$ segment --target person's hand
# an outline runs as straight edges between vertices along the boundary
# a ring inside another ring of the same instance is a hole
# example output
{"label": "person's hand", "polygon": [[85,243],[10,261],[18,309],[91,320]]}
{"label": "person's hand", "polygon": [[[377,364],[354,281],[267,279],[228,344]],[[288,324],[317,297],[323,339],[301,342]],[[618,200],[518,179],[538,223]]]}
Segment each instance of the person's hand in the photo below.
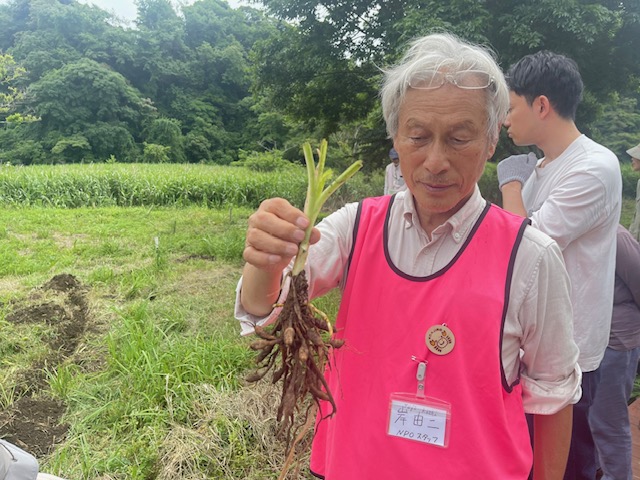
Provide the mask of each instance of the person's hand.
{"label": "person's hand", "polygon": [[533,152],[526,154],[514,155],[507,158],[498,163],[497,170],[497,174],[499,183],[499,187],[501,190],[504,184],[514,181],[519,181],[523,186],[534,170],[538,160],[536,156]]}
{"label": "person's hand", "polygon": [[[304,213],[290,204],[287,200],[280,198],[264,200],[258,210],[249,217],[243,258],[248,263],[259,269],[276,272],[281,272],[289,263],[292,257],[296,255],[299,245],[304,238],[305,230],[310,223]],[[310,239],[310,244],[316,243],[320,237],[320,232],[314,227]]]}

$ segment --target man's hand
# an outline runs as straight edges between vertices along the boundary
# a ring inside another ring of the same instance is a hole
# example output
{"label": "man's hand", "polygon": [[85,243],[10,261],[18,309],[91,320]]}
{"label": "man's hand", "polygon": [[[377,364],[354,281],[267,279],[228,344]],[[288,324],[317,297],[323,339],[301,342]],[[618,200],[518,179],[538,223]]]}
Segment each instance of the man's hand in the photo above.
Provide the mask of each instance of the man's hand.
{"label": "man's hand", "polygon": [[[287,200],[280,198],[264,200],[258,210],[249,217],[243,258],[249,264],[259,269],[275,272],[279,275],[297,252],[299,243],[304,239],[305,230],[310,223],[304,213],[290,204]],[[320,235],[318,230],[314,228],[311,235],[310,244],[316,243],[319,239]]]}
{"label": "man's hand", "polygon": [[534,170],[538,160],[536,156],[533,152],[526,154],[514,155],[507,158],[498,163],[497,172],[500,190],[507,183],[514,181],[519,181],[523,186]]}
{"label": "man's hand", "polygon": [[[290,204],[287,200],[280,198],[264,200],[258,210],[249,217],[248,226],[243,257],[246,262],[243,271],[243,281],[240,296],[240,301],[246,312],[258,316],[266,316],[272,311],[274,303],[279,295],[283,270],[297,253],[299,245],[304,238],[305,230],[309,225],[309,220],[304,213]],[[320,232],[314,227],[310,239],[310,244],[316,243],[320,237]]]}

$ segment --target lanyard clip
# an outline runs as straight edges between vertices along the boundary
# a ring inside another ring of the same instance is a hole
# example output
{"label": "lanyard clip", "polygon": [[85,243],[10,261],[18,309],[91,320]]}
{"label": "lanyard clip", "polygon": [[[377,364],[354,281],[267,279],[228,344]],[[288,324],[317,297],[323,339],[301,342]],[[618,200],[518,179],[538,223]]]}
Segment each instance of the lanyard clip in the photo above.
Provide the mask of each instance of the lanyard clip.
{"label": "lanyard clip", "polygon": [[425,382],[427,362],[423,361],[418,364],[418,367],[416,376],[417,382],[417,390],[416,395],[420,398],[425,398]]}

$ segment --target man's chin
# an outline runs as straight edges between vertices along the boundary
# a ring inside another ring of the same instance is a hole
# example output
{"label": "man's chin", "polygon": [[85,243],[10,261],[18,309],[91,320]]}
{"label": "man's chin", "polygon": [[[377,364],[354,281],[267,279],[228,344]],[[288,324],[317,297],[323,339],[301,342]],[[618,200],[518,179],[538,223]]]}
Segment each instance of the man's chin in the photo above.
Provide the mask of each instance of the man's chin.
{"label": "man's chin", "polygon": [[510,134],[508,135],[512,142],[515,146],[524,147],[530,146],[534,145],[534,143],[525,141],[522,140],[514,137]]}

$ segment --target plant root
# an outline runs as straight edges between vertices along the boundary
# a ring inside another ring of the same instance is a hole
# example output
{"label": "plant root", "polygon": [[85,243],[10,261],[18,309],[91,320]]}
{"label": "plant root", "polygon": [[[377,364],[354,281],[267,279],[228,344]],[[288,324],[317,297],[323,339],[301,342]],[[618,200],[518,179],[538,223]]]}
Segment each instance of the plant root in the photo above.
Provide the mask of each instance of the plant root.
{"label": "plant root", "polygon": [[[284,437],[288,452],[285,470],[290,467],[296,446],[309,429],[322,400],[332,405],[330,411],[324,418],[332,417],[336,410],[336,404],[324,377],[324,370],[331,348],[340,348],[345,342],[340,339],[331,339],[333,329],[326,315],[309,304],[306,275],[304,271],[292,277],[291,286],[282,310],[278,318],[271,328],[255,327],[257,339],[249,347],[259,352],[256,358],[257,370],[248,375],[246,380],[250,382],[259,381],[272,371],[271,380],[274,384],[282,380],[282,392],[276,418],[279,423],[278,435]],[[305,407],[308,397],[313,401],[312,405]],[[294,435],[295,441],[290,443]]]}

